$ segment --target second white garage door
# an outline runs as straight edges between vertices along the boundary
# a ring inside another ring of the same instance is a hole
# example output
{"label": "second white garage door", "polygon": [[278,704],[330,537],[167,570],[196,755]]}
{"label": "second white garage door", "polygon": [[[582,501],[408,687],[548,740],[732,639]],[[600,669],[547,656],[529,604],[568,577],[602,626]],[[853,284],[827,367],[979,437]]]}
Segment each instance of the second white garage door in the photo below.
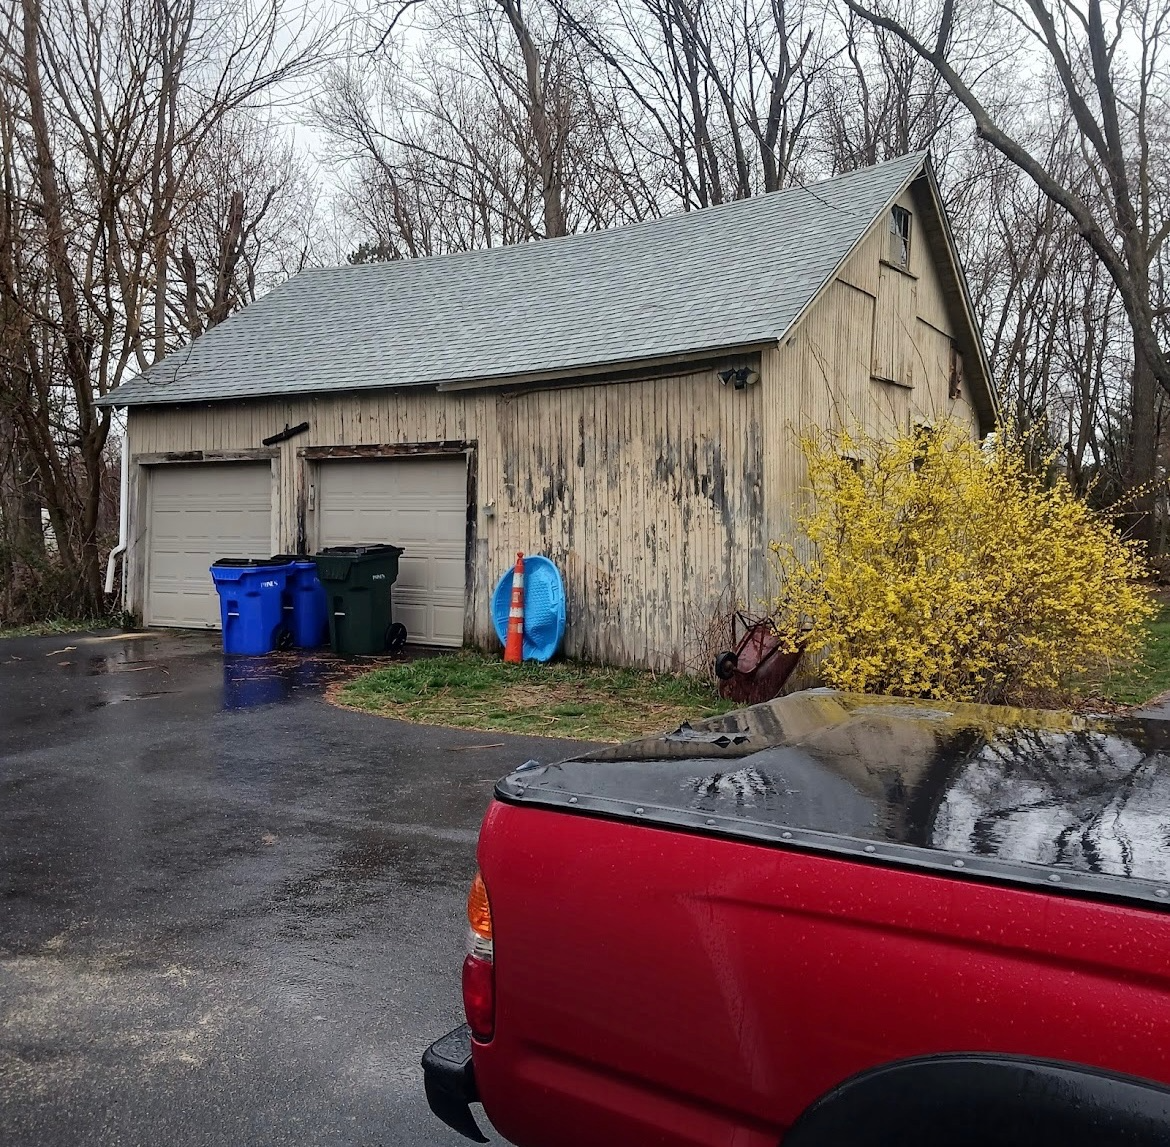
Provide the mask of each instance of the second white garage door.
{"label": "second white garage door", "polygon": [[317,477],[317,538],[319,547],[387,542],[404,547],[397,582],[392,592],[394,618],[406,625],[411,642],[456,647],[463,644],[467,502],[467,462],[462,455],[455,457],[320,462]]}

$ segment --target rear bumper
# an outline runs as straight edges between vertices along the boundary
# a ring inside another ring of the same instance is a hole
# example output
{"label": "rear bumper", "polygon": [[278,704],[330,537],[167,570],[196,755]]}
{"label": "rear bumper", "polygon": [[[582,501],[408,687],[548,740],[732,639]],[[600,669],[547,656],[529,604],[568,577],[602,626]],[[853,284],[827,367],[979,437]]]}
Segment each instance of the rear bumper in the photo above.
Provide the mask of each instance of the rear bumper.
{"label": "rear bumper", "polygon": [[470,1029],[465,1023],[437,1040],[427,1049],[422,1059],[426,1097],[433,1113],[450,1127],[468,1138],[481,1143],[489,1142],[479,1129],[468,1105],[478,1100],[472,1058]]}

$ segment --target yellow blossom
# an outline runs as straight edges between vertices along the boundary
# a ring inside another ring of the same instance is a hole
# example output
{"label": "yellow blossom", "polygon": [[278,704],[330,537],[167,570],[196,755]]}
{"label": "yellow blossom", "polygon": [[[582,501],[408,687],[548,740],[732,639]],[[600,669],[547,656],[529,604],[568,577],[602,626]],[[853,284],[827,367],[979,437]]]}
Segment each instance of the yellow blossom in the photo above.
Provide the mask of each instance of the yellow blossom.
{"label": "yellow blossom", "polygon": [[1021,445],[1005,438],[990,446],[972,442],[963,427],[946,423],[925,435],[921,431],[882,441],[857,430],[812,433],[801,439],[809,474],[809,501],[799,520],[801,540],[771,545],[783,587],[772,608],[790,643],[802,637],[827,684],[848,690],[991,702],[1043,694],[1136,653],[1153,606],[1139,579],[1146,573],[1139,547],[1122,539],[1110,521],[1079,498],[1062,477],[1047,484],[1030,471]]}

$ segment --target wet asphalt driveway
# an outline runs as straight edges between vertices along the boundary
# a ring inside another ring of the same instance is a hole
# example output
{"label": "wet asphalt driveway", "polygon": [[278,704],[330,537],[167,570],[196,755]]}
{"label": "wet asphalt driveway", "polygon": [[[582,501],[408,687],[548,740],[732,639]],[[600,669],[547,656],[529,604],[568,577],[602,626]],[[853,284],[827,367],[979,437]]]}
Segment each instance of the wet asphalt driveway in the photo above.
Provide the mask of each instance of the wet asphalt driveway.
{"label": "wet asphalt driveway", "polygon": [[151,635],[105,638],[61,637],[0,641],[0,1142],[7,1146],[162,1144],[433,1145],[466,1143],[432,1118],[425,1104],[418,1061],[427,1044],[458,1021],[465,889],[473,871],[477,829],[495,778],[526,758],[555,759],[575,747],[561,742],[413,726],[340,710],[324,702],[316,666],[289,664],[276,673],[225,665],[211,637]]}

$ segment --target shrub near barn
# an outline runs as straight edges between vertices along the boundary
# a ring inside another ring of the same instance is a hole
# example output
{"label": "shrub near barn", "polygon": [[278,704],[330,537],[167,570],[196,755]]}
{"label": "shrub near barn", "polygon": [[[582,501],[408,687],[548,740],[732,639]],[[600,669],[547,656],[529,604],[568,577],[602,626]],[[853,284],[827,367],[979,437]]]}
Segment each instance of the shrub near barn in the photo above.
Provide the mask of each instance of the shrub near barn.
{"label": "shrub near barn", "polygon": [[1146,571],[1137,545],[1122,538],[1108,518],[1085,504],[1060,475],[1048,481],[1029,470],[1021,443],[1001,435],[987,445],[973,442],[961,427],[945,424],[883,441],[857,431],[813,432],[801,439],[809,476],[809,502],[798,523],[803,536],[798,544],[772,544],[782,587],[772,611],[791,643],[801,636],[825,683],[844,690],[989,702],[1043,698],[1137,654],[1153,604],[1139,580]]}

